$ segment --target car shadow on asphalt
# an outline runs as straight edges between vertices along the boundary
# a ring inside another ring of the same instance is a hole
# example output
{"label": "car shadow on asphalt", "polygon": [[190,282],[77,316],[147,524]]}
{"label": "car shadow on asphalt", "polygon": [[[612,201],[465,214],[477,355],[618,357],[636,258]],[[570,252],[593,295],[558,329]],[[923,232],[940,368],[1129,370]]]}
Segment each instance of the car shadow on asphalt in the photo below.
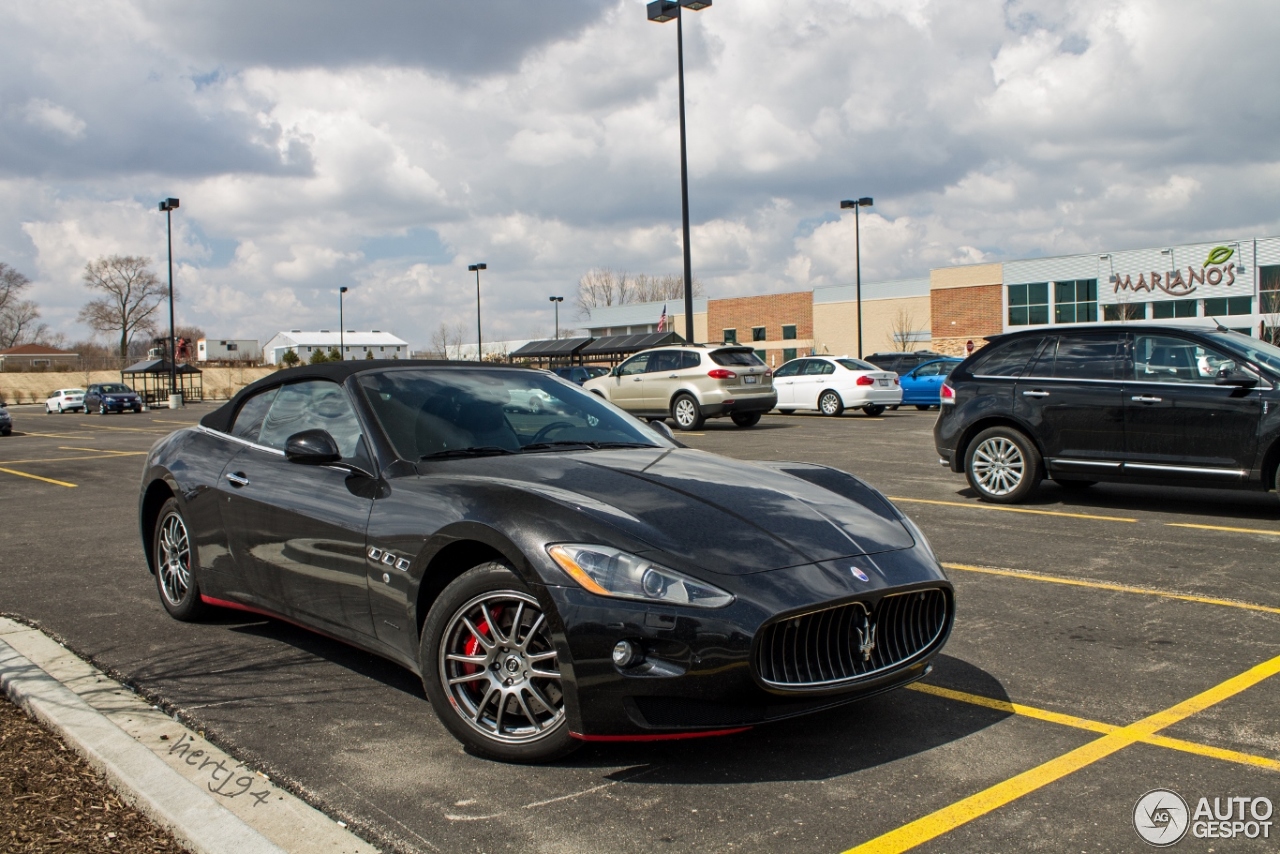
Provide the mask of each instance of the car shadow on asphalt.
{"label": "car shadow on asphalt", "polygon": [[[824,780],[891,763],[958,741],[1010,717],[1010,712],[956,703],[907,688],[810,715],[767,725],[733,736],[664,742],[592,744],[560,763],[572,767],[625,767],[604,776],[618,783],[635,782],[647,785],[750,784],[767,782]],[[992,675],[960,659],[940,655],[928,682],[1008,702],[1008,697],[1001,683]]]}
{"label": "car shadow on asphalt", "polygon": [[[1085,489],[1066,489],[1047,479],[1027,501],[1014,505],[987,505],[993,507],[1008,506],[1016,508],[1049,509],[1066,512],[1103,511],[1144,511],[1203,518],[1250,519],[1269,521],[1280,519],[1280,502],[1273,492],[1106,483],[1099,483]],[[967,499],[980,504],[977,492],[970,487],[955,491],[956,498]]]}

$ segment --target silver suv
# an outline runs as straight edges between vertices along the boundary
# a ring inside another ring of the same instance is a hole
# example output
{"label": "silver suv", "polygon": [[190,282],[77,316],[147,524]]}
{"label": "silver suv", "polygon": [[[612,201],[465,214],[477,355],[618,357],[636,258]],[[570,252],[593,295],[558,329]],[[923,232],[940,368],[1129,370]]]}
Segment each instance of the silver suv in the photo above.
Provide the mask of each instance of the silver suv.
{"label": "silver suv", "polygon": [[680,345],[647,350],[630,357],[607,375],[587,381],[583,387],[635,415],[656,419],[672,418],[679,430],[698,430],[707,418],[730,417],[740,428],[758,424],[762,414],[776,407],[777,395],[772,382],[772,371],[747,346],[699,345]]}

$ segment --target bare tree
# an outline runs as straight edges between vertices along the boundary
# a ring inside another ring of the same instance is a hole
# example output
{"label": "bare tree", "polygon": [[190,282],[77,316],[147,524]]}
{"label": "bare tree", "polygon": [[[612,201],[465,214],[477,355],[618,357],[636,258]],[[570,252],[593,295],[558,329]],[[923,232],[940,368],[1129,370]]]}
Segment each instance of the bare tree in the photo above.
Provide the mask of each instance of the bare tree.
{"label": "bare tree", "polygon": [[917,332],[915,316],[906,306],[900,306],[891,322],[891,329],[894,349],[901,352],[907,352],[911,350]]}
{"label": "bare tree", "polygon": [[83,277],[86,286],[105,295],[89,302],[81,309],[78,319],[96,332],[104,335],[119,336],[119,357],[123,360],[129,359],[130,346],[136,338],[154,328],[153,316],[165,298],[166,291],[150,268],[150,258],[112,255],[87,263]]}
{"label": "bare tree", "polygon": [[[598,268],[587,271],[579,280],[578,297],[578,316],[589,318],[593,309],[607,306],[666,300],[682,299],[684,294],[684,281],[682,276],[674,274],[659,276],[614,271],[607,268]],[[694,297],[705,296],[705,290],[701,282],[695,276],[692,286]]]}
{"label": "bare tree", "polygon": [[0,349],[9,348],[24,340],[34,340],[37,332],[44,335],[49,327],[35,324],[40,315],[36,302],[22,299],[22,294],[30,285],[30,280],[23,274],[7,264],[0,262]]}
{"label": "bare tree", "polygon": [[432,353],[447,359],[451,358],[458,359],[458,349],[463,342],[465,331],[461,322],[449,323],[442,322],[437,329],[432,333],[430,345]]}

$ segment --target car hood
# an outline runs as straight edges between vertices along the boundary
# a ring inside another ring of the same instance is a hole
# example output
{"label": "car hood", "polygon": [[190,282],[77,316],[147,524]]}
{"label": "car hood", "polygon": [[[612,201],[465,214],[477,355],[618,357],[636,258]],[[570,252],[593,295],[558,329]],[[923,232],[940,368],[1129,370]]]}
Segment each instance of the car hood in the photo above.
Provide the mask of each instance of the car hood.
{"label": "car hood", "polygon": [[831,468],[801,463],[749,463],[687,449],[632,450],[535,454],[460,461],[472,475],[549,498],[562,505],[619,529],[666,555],[719,574],[741,575],[839,558],[910,548],[916,544],[895,509],[879,493],[854,476]]}

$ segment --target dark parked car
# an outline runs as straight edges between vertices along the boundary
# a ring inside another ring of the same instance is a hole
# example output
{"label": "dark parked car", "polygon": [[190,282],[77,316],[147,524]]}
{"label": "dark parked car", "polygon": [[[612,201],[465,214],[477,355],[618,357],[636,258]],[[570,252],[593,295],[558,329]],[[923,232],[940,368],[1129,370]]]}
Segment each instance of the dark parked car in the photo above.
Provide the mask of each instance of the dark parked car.
{"label": "dark parked car", "polygon": [[118,383],[89,384],[83,398],[84,412],[96,411],[100,414],[105,415],[111,412],[119,412],[132,411],[137,413],[142,411],[142,403],[139,395],[126,385]]}
{"label": "dark parked car", "polygon": [[0,400],[0,436],[10,436],[13,428],[12,423],[12,418],[8,410],[4,401]]}
{"label": "dark parked car", "polygon": [[609,374],[609,368],[598,366],[575,366],[554,369],[553,373],[580,386],[588,380]]}
{"label": "dark parked car", "polygon": [[862,359],[884,370],[893,370],[901,376],[920,365],[939,358],[944,358],[944,354],[926,350],[921,350],[912,352],[897,352],[875,353]]}
{"label": "dark parked car", "polygon": [[941,412],[933,432],[941,463],[967,475],[971,487],[985,500],[1008,503],[1026,500],[1045,475],[1067,488],[1083,488],[1100,481],[1276,490],[1280,445],[1280,348],[1225,329],[1143,325],[1139,326],[1091,326],[1030,330],[989,338],[990,343],[958,366],[943,387]]}
{"label": "dark parked car", "polygon": [[[563,756],[582,740],[634,740],[721,733],[833,706],[905,684],[924,676],[949,633],[954,613],[952,589],[921,532],[884,497],[855,476],[816,464],[736,461],[678,446],[664,425],[647,426],[609,403],[543,371],[446,363],[359,361],[293,368],[253,383],[194,427],[171,433],[152,448],[144,469],[140,503],[141,533],[163,607],[176,619],[193,620],[212,605],[275,615],[391,659],[421,675],[431,707],[442,724],[475,751],[505,760],[538,761]],[[535,390],[553,399],[539,414],[508,407],[509,398]]]}

